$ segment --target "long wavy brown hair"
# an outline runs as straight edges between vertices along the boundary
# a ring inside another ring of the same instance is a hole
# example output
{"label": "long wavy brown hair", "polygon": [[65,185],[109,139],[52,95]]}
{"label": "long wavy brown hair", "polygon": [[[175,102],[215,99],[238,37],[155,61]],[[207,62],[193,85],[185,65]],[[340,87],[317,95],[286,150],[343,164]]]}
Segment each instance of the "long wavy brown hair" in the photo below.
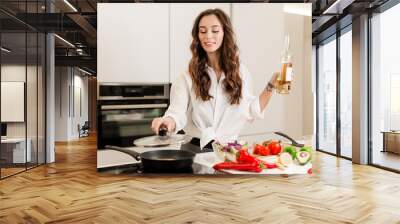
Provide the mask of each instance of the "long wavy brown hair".
{"label": "long wavy brown hair", "polygon": [[201,45],[199,38],[199,25],[200,21],[204,16],[215,15],[218,19],[222,26],[224,34],[222,44],[218,50],[219,60],[219,65],[225,76],[223,83],[224,89],[228,94],[230,99],[229,100],[231,105],[235,104],[239,104],[242,97],[242,80],[239,74],[239,59],[235,36],[230,19],[221,9],[208,9],[199,14],[194,23],[192,30],[192,35],[193,39],[190,48],[192,53],[192,57],[189,64],[189,73],[192,79],[195,93],[197,98],[201,98],[204,102],[210,100],[213,96],[209,95],[209,91],[211,84],[211,80],[206,68],[207,60],[207,54]]}

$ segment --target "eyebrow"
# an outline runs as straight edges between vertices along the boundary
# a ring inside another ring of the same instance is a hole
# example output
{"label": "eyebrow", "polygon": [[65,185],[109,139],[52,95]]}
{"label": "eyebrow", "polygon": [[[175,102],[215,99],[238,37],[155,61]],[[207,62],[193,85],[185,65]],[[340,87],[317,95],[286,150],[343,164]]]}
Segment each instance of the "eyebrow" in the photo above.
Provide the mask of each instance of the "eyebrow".
{"label": "eyebrow", "polygon": [[[215,25],[211,26],[212,28],[219,27],[221,26],[219,25]],[[199,26],[199,28],[208,28],[205,26]]]}

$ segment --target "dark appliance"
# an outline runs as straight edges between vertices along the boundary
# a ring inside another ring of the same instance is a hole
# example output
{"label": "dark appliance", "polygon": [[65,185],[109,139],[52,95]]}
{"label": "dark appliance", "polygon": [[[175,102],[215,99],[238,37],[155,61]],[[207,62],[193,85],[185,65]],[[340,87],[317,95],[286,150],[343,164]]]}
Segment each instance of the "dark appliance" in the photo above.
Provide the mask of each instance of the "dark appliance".
{"label": "dark appliance", "polygon": [[104,147],[107,149],[119,151],[127,154],[131,156],[141,163],[145,171],[164,172],[176,172],[187,171],[191,169],[193,164],[194,156],[195,158],[195,153],[189,151],[183,150],[160,150],[148,151],[143,153],[139,153],[133,150],[129,150],[121,147],[110,146],[108,145]]}
{"label": "dark appliance", "polygon": [[1,136],[2,136],[6,137],[7,135],[7,124],[5,123],[1,123]]}
{"label": "dark appliance", "polygon": [[122,147],[127,147],[132,146],[134,140],[143,137],[154,135],[151,129],[151,123],[154,118],[163,116],[169,105],[169,94],[170,84],[137,84],[115,83],[100,83],[98,87],[97,115],[98,131],[98,149],[104,149],[106,145],[112,145]]}

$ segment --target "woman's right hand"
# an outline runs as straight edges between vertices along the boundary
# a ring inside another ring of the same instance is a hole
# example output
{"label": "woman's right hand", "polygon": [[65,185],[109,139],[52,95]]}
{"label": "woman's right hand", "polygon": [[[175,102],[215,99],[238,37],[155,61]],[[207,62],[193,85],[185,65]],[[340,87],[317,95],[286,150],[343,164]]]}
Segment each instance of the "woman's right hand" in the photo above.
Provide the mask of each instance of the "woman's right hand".
{"label": "woman's right hand", "polygon": [[174,119],[170,117],[166,117],[162,118],[163,117],[160,117],[153,119],[151,127],[154,133],[156,133],[158,136],[159,132],[158,134],[161,125],[163,125],[167,127],[168,132],[172,132],[175,131],[176,124]]}

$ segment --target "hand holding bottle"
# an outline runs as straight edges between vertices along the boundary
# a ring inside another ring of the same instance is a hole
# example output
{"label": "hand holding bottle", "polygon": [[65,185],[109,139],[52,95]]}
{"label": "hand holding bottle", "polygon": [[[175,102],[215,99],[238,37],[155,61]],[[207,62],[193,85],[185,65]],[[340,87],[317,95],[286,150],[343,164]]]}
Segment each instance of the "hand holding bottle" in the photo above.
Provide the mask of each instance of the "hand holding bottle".
{"label": "hand holding bottle", "polygon": [[285,37],[284,46],[284,50],[282,54],[282,69],[279,77],[278,78],[277,93],[283,94],[287,94],[290,92],[292,79],[293,79],[293,75],[292,60],[291,55],[289,49],[289,37],[287,34]]}

